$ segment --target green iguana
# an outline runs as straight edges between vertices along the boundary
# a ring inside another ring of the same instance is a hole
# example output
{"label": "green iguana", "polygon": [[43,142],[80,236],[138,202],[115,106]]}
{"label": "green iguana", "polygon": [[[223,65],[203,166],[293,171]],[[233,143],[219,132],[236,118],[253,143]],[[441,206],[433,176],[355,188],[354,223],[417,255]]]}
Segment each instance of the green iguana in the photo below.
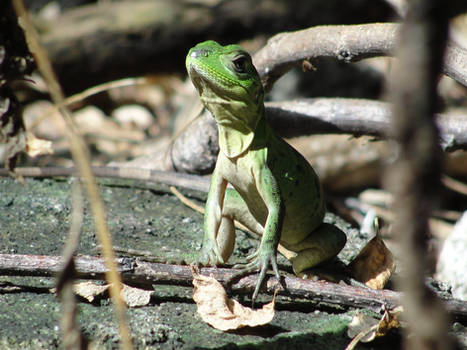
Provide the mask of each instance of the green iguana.
{"label": "green iguana", "polygon": [[[201,265],[215,265],[225,263],[232,254],[235,240],[234,220],[238,221],[255,233],[261,236],[261,242],[256,252],[247,258],[249,262],[242,266],[244,272],[261,270],[252,298],[254,302],[270,263],[278,280],[280,280],[276,259],[278,243],[296,253],[291,259],[293,270],[297,273],[336,256],[346,243],[346,235],[335,226],[323,223],[325,205],[319,179],[311,166],[297,151],[274,133],[265,120],[263,99],[264,91],[258,74],[248,53],[238,45],[223,46],[213,41],[205,41],[190,49],[186,59],[187,70],[204,106],[211,112],[218,124],[220,151],[212,177],[205,212],[203,245],[198,260]],[[229,183],[233,188],[226,188]]]}

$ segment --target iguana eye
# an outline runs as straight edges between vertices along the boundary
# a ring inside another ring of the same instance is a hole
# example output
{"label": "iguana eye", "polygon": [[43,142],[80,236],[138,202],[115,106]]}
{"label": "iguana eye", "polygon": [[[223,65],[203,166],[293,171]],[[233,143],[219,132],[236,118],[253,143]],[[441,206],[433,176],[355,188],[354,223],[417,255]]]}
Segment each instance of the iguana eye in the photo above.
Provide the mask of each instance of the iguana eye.
{"label": "iguana eye", "polygon": [[237,55],[232,61],[234,68],[237,73],[246,73],[246,71],[247,57],[244,55]]}

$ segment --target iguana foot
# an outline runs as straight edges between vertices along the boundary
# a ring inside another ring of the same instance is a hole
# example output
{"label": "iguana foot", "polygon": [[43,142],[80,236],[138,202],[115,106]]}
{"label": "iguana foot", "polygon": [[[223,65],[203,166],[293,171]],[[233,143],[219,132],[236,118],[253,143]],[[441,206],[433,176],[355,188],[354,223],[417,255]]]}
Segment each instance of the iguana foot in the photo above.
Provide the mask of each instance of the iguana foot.
{"label": "iguana foot", "polygon": [[274,248],[270,249],[266,249],[261,247],[253,254],[247,257],[250,263],[244,264],[238,264],[233,267],[242,269],[230,278],[230,280],[235,280],[258,270],[260,271],[257,283],[254,292],[252,296],[252,306],[265,279],[269,264],[271,264],[274,273],[276,278],[280,284],[280,274],[277,266],[276,251]]}
{"label": "iguana foot", "polygon": [[224,264],[224,261],[219,251],[216,241],[212,242],[211,240],[204,240],[202,247],[197,259],[198,264],[204,266],[215,266],[219,264]]}

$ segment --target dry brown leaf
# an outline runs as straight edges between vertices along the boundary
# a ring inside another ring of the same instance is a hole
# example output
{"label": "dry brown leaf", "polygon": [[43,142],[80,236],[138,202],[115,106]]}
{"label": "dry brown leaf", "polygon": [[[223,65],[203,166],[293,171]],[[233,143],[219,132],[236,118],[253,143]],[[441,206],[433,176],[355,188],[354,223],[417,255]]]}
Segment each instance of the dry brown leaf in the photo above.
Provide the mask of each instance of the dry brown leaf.
{"label": "dry brown leaf", "polygon": [[385,312],[379,320],[369,315],[357,311],[352,320],[349,324],[347,332],[348,337],[352,339],[351,343],[347,346],[345,350],[350,350],[354,349],[358,342],[372,342],[376,337],[380,337],[386,335],[390,329],[400,327],[399,317],[403,310],[402,306],[398,306],[392,310]]}
{"label": "dry brown leaf", "polygon": [[33,134],[28,132],[26,138],[27,141],[26,146],[26,151],[28,155],[29,156],[34,158],[35,157],[39,155],[51,154],[55,153],[53,151],[52,143],[51,141],[38,138]]}
{"label": "dry brown leaf", "polygon": [[137,288],[128,286],[123,284],[123,288],[121,292],[121,295],[128,307],[133,307],[144,306],[149,304],[152,291]]}
{"label": "dry brown leaf", "polygon": [[93,302],[96,297],[101,295],[105,292],[106,292],[109,287],[108,285],[101,285],[94,283],[96,282],[89,281],[85,281],[87,282],[83,282],[74,284],[73,289],[76,295],[77,295],[89,301],[89,302]]}
{"label": "dry brown leaf", "polygon": [[238,329],[246,326],[253,327],[263,325],[268,323],[272,320],[274,316],[275,298],[261,309],[255,310],[241,305],[238,301],[228,298],[224,289],[220,283],[213,278],[200,275],[193,269],[193,283],[194,287],[193,298],[197,305],[197,311],[205,322],[217,329],[224,331]]}
{"label": "dry brown leaf", "polygon": [[[128,307],[135,307],[148,305],[151,297],[152,291],[145,290],[128,286],[123,284],[123,288],[121,292],[121,295]],[[89,302],[93,302],[96,297],[101,295],[106,292],[109,287],[108,283],[105,285],[101,285],[94,283],[96,282],[88,281],[87,282],[75,283],[73,287],[75,294],[89,301]]]}
{"label": "dry brown leaf", "polygon": [[386,246],[380,236],[376,235],[373,239],[368,242],[366,246],[362,249],[358,255],[349,265],[349,270],[352,276],[357,280],[374,289],[382,289],[390,278],[395,269],[395,263],[392,254]]}
{"label": "dry brown leaf", "polygon": [[372,341],[376,337],[376,333],[380,320],[377,319],[369,315],[357,311],[348,326],[347,334],[349,338],[354,338],[359,336],[359,341],[364,342],[368,342]]}
{"label": "dry brown leaf", "polygon": [[379,323],[379,324],[376,336],[378,337],[386,335],[390,329],[394,328],[398,328],[401,327],[400,319],[400,315],[401,315],[403,311],[403,306],[399,306],[389,311],[385,311],[385,312]]}

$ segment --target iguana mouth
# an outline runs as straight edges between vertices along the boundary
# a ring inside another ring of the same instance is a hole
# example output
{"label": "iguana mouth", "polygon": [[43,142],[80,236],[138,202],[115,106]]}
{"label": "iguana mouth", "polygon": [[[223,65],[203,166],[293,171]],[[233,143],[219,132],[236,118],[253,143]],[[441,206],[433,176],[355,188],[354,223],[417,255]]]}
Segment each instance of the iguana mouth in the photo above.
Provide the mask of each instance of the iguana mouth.
{"label": "iguana mouth", "polygon": [[227,76],[217,72],[216,79],[212,78],[214,72],[210,67],[198,61],[188,63],[188,73],[191,79],[196,87],[203,87],[203,83],[212,90],[218,93],[228,89],[234,86],[241,86],[233,80]]}

